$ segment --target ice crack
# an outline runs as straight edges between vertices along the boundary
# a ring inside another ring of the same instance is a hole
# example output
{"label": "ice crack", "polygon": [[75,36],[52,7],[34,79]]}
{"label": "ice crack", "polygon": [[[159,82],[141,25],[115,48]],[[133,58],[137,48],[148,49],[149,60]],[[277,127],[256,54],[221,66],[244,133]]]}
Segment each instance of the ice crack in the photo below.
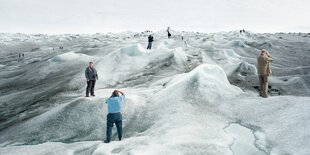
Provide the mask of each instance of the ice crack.
{"label": "ice crack", "polygon": [[269,144],[268,146],[265,139],[264,140],[264,135],[261,131],[260,127],[259,127],[244,123],[240,121],[235,121],[237,122],[231,122],[226,125],[223,129],[225,133],[229,134],[233,139],[233,141],[229,146],[229,147],[233,154],[243,155],[250,154],[266,155],[270,155],[270,153],[272,148]]}

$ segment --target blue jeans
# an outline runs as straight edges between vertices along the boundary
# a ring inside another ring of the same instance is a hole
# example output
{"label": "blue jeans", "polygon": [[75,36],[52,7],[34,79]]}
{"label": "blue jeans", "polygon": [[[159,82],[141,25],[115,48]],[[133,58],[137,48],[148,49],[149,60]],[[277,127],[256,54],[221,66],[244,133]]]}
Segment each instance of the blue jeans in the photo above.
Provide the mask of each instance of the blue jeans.
{"label": "blue jeans", "polygon": [[109,142],[111,140],[112,132],[113,124],[115,123],[117,128],[118,136],[119,140],[121,140],[122,136],[122,114],[120,113],[109,113],[107,116],[107,124],[106,137]]}
{"label": "blue jeans", "polygon": [[147,49],[151,49],[152,45],[152,42],[148,42],[148,44]]}

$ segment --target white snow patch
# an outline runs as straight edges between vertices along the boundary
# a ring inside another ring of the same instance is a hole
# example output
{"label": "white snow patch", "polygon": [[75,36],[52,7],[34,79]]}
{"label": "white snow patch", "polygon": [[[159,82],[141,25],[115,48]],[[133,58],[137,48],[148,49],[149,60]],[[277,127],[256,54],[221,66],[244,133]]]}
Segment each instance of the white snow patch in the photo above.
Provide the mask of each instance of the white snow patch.
{"label": "white snow patch", "polygon": [[90,57],[88,56],[87,55],[73,52],[69,52],[67,53],[66,53],[59,55],[56,56],[51,59],[49,59],[53,62],[65,62],[77,60],[82,60],[86,58],[87,59]]}

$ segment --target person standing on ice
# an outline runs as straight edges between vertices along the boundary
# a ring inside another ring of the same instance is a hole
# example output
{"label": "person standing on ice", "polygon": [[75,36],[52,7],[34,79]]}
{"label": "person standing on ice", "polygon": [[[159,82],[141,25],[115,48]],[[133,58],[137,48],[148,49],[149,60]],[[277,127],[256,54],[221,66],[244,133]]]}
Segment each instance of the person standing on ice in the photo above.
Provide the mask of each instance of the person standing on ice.
{"label": "person standing on ice", "polygon": [[268,77],[271,73],[271,69],[270,68],[269,63],[273,61],[272,57],[270,56],[268,51],[264,49],[263,49],[260,54],[257,58],[258,71],[260,87],[259,90],[260,91],[259,96],[267,98],[268,96]]}
{"label": "person standing on ice", "polygon": [[153,37],[151,34],[148,36],[148,44],[147,49],[150,49],[150,51],[152,47]]}
{"label": "person standing on ice", "polygon": [[121,91],[117,90],[114,90],[111,96],[106,101],[107,106],[108,106],[107,124],[106,137],[106,141],[105,139],[104,143],[109,143],[111,140],[113,126],[114,122],[117,128],[118,138],[120,142],[122,138],[122,120],[121,107],[124,102],[125,98],[125,94]]}
{"label": "person standing on ice", "polygon": [[85,69],[85,76],[87,80],[86,95],[86,97],[89,97],[89,91],[91,95],[91,96],[95,96],[94,91],[95,84],[97,79],[98,81],[98,75],[93,62],[89,62],[89,66]]}
{"label": "person standing on ice", "polygon": [[170,27],[168,27],[167,30],[168,35],[168,39],[170,39],[171,35],[170,31]]}

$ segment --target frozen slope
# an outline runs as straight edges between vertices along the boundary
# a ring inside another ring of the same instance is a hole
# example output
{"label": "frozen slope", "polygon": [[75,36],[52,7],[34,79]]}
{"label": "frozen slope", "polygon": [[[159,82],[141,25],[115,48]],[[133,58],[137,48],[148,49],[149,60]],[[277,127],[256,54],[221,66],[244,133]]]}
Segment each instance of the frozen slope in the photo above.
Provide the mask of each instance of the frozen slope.
{"label": "frozen slope", "polygon": [[[208,34],[189,32],[173,32],[173,39],[166,39],[165,31],[160,31],[154,34],[153,50],[146,50],[146,36],[133,37],[133,32],[86,35],[62,35],[52,36],[46,35],[0,34],[0,75],[1,79],[0,84],[0,154],[142,154],[203,154],[228,155],[269,154],[273,155],[292,154],[303,155],[310,154],[309,144],[310,138],[309,127],[310,93],[309,89],[310,83],[309,44],[310,34],[262,34],[231,32]],[[105,138],[106,108],[104,101],[114,89],[122,89],[128,95],[123,109],[124,123],[124,140],[120,142],[116,141],[106,145],[101,141]],[[257,89],[256,58],[261,48],[269,50],[275,60],[272,64],[273,74],[270,78],[270,91],[272,96],[266,99],[258,97]],[[96,86],[96,97],[84,98],[85,89],[84,70],[89,61],[94,61],[99,74],[99,79]],[[24,58],[18,59],[18,53],[26,53]],[[183,35],[185,40],[181,40],[178,34]],[[61,45],[65,49],[58,49]]]}

